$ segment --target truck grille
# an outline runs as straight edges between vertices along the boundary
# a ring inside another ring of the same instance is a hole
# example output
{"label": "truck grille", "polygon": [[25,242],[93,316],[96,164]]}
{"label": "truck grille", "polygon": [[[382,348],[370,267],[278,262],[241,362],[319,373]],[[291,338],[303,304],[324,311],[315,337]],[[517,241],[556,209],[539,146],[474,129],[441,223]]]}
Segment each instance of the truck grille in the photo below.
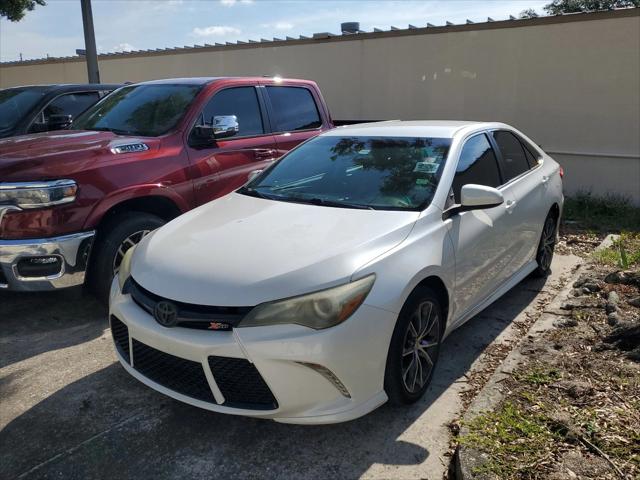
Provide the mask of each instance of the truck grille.
{"label": "truck grille", "polygon": [[110,318],[111,330],[114,341],[116,348],[122,357],[130,364],[129,334],[127,326],[115,317],[111,316]]}
{"label": "truck grille", "polygon": [[210,403],[216,403],[200,363],[180,358],[160,351],[146,345],[134,339],[132,343],[133,349],[133,365],[135,369],[148,378],[165,387],[187,396]]}
{"label": "truck grille", "polygon": [[248,409],[265,410],[270,410],[278,408],[277,402],[269,388],[254,365],[245,359],[237,358],[210,356],[208,362],[215,380],[225,399],[225,406]]}
{"label": "truck grille", "polygon": [[145,289],[136,282],[130,277],[127,281],[123,289],[123,293],[127,294],[131,294],[133,300],[144,310],[148,313],[153,316],[156,304],[162,301],[168,301],[175,305],[177,309],[177,321],[175,326],[198,329],[210,329],[211,323],[219,324],[217,330],[227,330],[238,325],[243,318],[254,307],[233,307],[198,305],[180,302],[165,298],[155,294]]}

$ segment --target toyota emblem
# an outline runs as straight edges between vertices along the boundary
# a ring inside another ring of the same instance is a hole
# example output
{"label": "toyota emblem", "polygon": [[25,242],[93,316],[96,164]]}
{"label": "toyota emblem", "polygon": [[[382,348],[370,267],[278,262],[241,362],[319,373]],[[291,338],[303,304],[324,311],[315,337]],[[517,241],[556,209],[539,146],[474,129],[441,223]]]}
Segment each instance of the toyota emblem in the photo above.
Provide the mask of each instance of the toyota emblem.
{"label": "toyota emblem", "polygon": [[170,302],[165,301],[161,301],[156,304],[154,311],[154,317],[158,323],[165,327],[173,327],[177,323],[178,311],[176,305]]}

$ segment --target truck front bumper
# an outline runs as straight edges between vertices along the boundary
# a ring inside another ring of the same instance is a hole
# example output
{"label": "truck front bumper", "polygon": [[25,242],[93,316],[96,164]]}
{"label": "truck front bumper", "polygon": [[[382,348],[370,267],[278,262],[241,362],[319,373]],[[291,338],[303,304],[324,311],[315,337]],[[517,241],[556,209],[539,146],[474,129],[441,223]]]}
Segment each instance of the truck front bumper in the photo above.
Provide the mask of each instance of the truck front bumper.
{"label": "truck front bumper", "polygon": [[41,239],[9,240],[0,240],[0,289],[15,291],[40,291],[53,290],[80,285],[84,282],[88,259],[95,234],[94,230],[90,231],[57,237]]}

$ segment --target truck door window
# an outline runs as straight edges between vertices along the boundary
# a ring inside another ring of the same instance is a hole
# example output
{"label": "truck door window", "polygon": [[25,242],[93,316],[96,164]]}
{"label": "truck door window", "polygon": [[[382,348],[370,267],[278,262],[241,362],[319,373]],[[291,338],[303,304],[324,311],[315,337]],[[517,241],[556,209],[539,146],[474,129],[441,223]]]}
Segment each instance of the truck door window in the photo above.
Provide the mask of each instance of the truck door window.
{"label": "truck door window", "polygon": [[232,138],[261,135],[265,133],[260,109],[256,92],[254,87],[238,87],[225,89],[216,93],[205,107],[202,113],[205,124],[212,124],[214,116],[221,116],[236,115],[239,125],[239,132]]}
{"label": "truck door window", "polygon": [[460,195],[462,186],[469,184],[477,184],[497,188],[501,183],[496,156],[489,142],[484,134],[480,134],[468,139],[462,149],[458,163],[452,187],[456,203],[460,203]]}
{"label": "truck door window", "polygon": [[312,94],[308,89],[300,87],[274,86],[267,86],[266,88],[274,111],[273,114],[275,118],[275,130],[278,132],[284,132],[319,128],[322,124],[318,110]]}
{"label": "truck door window", "polygon": [[77,93],[64,94],[56,98],[44,108],[42,113],[44,116],[44,122],[46,123],[51,115],[71,115],[75,118],[76,117],[98,101],[100,97],[98,92],[79,92]]}

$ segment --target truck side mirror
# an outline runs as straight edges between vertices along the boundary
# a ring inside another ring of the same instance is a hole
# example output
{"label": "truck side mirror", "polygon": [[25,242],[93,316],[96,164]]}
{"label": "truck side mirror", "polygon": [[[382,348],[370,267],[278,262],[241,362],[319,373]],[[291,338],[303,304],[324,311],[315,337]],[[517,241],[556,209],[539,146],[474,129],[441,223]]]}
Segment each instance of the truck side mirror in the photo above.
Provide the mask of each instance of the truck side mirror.
{"label": "truck side mirror", "polygon": [[73,115],[57,114],[53,114],[48,117],[48,120],[46,124],[47,130],[57,130],[64,129],[68,127],[72,124],[73,120]]}
{"label": "truck side mirror", "polygon": [[237,134],[239,130],[239,124],[235,115],[226,115],[224,116],[215,116],[213,119],[213,133],[215,138],[218,139],[228,138]]}

